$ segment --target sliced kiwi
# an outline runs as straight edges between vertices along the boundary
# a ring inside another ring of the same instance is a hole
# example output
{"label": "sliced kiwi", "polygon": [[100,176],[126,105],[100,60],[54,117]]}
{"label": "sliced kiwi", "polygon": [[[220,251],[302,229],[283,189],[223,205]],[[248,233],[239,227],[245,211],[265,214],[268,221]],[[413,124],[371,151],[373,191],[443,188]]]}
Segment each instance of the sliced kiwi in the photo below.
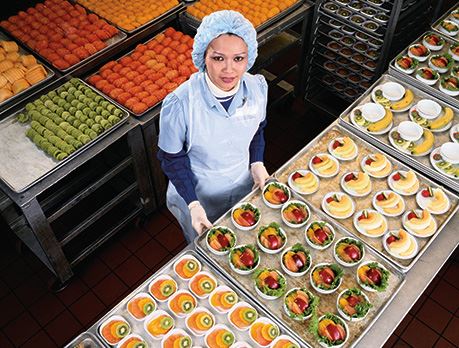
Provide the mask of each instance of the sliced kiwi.
{"label": "sliced kiwi", "polygon": [[190,337],[186,336],[187,337],[181,337],[179,343],[179,347],[182,348],[187,348],[191,347],[192,343],[192,341]]}
{"label": "sliced kiwi", "polygon": [[155,307],[153,303],[151,302],[144,304],[142,311],[143,309],[143,312],[147,315],[151,313],[155,310]]}
{"label": "sliced kiwi", "polygon": [[160,322],[160,327],[165,330],[167,330],[171,328],[174,324],[174,322],[172,318],[170,317],[163,317]]}
{"label": "sliced kiwi", "polygon": [[200,288],[206,293],[210,293],[214,288],[212,281],[208,280],[206,280],[202,282]]}
{"label": "sliced kiwi", "polygon": [[257,319],[257,312],[253,309],[249,308],[243,313],[243,317],[247,322],[251,323]]}
{"label": "sliced kiwi", "polygon": [[174,291],[174,288],[172,284],[167,284],[163,286],[165,287],[161,287],[160,291],[163,296],[167,297],[171,295]]}
{"label": "sliced kiwi", "polygon": [[185,263],[185,267],[188,271],[192,272],[196,270],[198,267],[198,266],[197,262],[193,260],[189,260],[189,261]]}
{"label": "sliced kiwi", "polygon": [[189,301],[184,301],[181,306],[181,308],[184,313],[188,313],[192,311],[194,309],[194,305],[192,301],[188,300]]}
{"label": "sliced kiwi", "polygon": [[233,334],[229,332],[224,332],[222,336],[222,341],[228,346],[233,344],[235,339]]}
{"label": "sliced kiwi", "polygon": [[279,331],[277,327],[273,326],[271,326],[268,332],[269,337],[271,337],[273,339],[277,337],[279,335]]}
{"label": "sliced kiwi", "polygon": [[206,315],[200,318],[200,323],[203,327],[208,328],[210,328],[212,326],[213,322],[212,318],[210,316]]}
{"label": "sliced kiwi", "polygon": [[149,346],[144,342],[138,342],[134,344],[133,348],[146,348]]}
{"label": "sliced kiwi", "polygon": [[129,332],[130,331],[129,326],[127,323],[120,323],[116,325],[116,329],[115,330],[116,334],[118,337],[122,337],[126,336]]}
{"label": "sliced kiwi", "polygon": [[237,296],[233,293],[228,293],[224,295],[224,299],[226,303],[231,304],[235,304],[238,300]]}

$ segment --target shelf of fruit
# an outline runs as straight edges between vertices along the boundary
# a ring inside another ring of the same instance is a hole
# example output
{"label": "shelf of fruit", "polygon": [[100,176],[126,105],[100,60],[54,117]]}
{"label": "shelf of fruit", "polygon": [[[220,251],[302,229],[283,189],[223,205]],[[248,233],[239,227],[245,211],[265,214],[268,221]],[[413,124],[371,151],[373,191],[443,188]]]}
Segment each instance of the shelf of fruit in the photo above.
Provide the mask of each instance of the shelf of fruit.
{"label": "shelf of fruit", "polygon": [[189,78],[192,73],[197,71],[192,61],[191,56],[193,41],[192,37],[170,27],[163,32],[157,35],[152,39],[143,44],[138,44],[133,51],[117,60],[110,61],[102,66],[97,73],[87,78],[88,83],[92,85],[110,98],[129,109],[135,116],[141,116],[160,103],[164,98],[168,94]]}
{"label": "shelf of fruit", "polygon": [[388,152],[443,183],[455,191],[459,193],[459,136],[458,132],[459,110],[442,102],[433,96],[426,93],[389,75],[383,75],[375,84],[341,115],[340,119],[346,127],[350,127],[370,141],[382,147]]}
{"label": "shelf of fruit", "polygon": [[67,72],[87,61],[95,55],[105,50],[109,47],[126,38],[126,34],[122,33],[116,28],[92,13],[88,13],[82,6],[63,0],[47,0],[18,13],[0,22],[0,26],[46,60],[57,69],[63,72]]}
{"label": "shelf of fruit", "polygon": [[197,250],[222,271],[225,276],[237,282],[243,291],[265,306],[279,324],[290,329],[290,334],[294,336],[302,346],[317,347],[327,342],[327,347],[345,343],[351,346],[358,341],[399,290],[404,280],[404,276],[380,256],[346,231],[317,209],[302,200],[293,199],[290,189],[282,183],[272,181],[261,191],[255,190],[215,223],[214,227],[194,241]]}
{"label": "shelf of fruit", "polygon": [[144,0],[134,0],[129,2],[118,0],[77,0],[77,2],[100,16],[115,25],[120,29],[128,33],[132,33],[152,24],[174,10],[180,7],[181,3],[177,0],[150,1]]}

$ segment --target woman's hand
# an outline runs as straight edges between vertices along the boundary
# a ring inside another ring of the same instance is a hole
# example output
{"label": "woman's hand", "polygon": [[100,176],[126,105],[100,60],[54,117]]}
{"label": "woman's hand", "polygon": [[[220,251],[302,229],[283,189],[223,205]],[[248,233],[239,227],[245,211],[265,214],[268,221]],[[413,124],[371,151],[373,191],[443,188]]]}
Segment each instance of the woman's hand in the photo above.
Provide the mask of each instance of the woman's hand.
{"label": "woman's hand", "polygon": [[264,187],[266,180],[270,177],[263,163],[261,162],[255,162],[251,164],[251,172],[254,183],[254,186],[258,186],[261,190]]}
{"label": "woman's hand", "polygon": [[190,211],[192,226],[194,229],[198,234],[199,235],[203,233],[203,231],[207,229],[212,227],[212,224],[207,218],[206,212],[199,202],[200,201],[192,201],[188,206]]}

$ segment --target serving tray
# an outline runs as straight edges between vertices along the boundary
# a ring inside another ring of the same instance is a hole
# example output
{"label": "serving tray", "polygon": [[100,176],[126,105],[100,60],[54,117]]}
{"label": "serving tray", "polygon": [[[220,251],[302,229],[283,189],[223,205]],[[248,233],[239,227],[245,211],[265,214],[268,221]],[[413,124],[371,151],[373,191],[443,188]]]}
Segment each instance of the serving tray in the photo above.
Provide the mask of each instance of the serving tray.
{"label": "serving tray", "polygon": [[[432,29],[443,35],[446,35],[451,38],[457,42],[459,42],[459,32],[455,35],[451,35],[451,33],[448,33],[441,28],[441,25],[442,21],[447,20],[452,20],[452,12],[458,10],[459,10],[459,6],[457,4],[452,7],[441,17],[433,24],[432,25]],[[459,19],[457,22],[455,22],[458,26],[459,24]]]}
{"label": "serving tray", "polygon": [[[263,201],[259,189],[252,192],[240,201],[252,203],[260,210],[260,222],[254,230],[248,231],[243,231],[237,228],[231,221],[231,211],[227,213],[214,223],[214,225],[224,226],[234,231],[237,239],[237,244],[257,244],[257,235],[260,227],[268,225],[273,222],[277,222],[286,233],[287,237],[285,249],[297,243],[301,243],[309,251],[312,258],[312,264],[310,269],[304,276],[294,277],[285,274],[281,267],[281,252],[273,255],[259,250],[260,256],[260,263],[257,269],[268,268],[276,269],[286,276],[287,291],[295,287],[301,287],[306,288],[319,297],[318,316],[326,312],[337,313],[336,304],[338,294],[347,288],[359,287],[356,280],[357,265],[349,268],[343,266],[344,272],[343,282],[336,292],[326,295],[318,293],[311,286],[309,278],[311,270],[317,264],[323,262],[337,263],[333,255],[334,242],[326,249],[322,251],[316,250],[308,246],[305,239],[304,228],[291,228],[282,222],[280,210],[269,208]],[[274,300],[265,300],[255,291],[253,275],[240,275],[233,271],[229,264],[228,255],[218,256],[210,252],[206,244],[206,232],[194,240],[197,251],[219,268],[224,275],[234,283],[239,284],[243,291],[255,301],[262,303],[280,325],[288,329],[289,333],[298,339],[302,346],[313,347],[320,347],[319,343],[313,335],[308,330],[311,319],[301,322],[291,319],[283,309],[284,296]],[[358,322],[347,322],[350,330],[350,336],[345,346],[354,346],[367,331],[383,311],[400,289],[404,282],[404,275],[370,248],[366,248],[366,255],[362,261],[377,261],[390,271],[389,285],[385,292],[378,293],[362,291],[368,296],[373,307],[365,319]],[[352,235],[328,217],[313,205],[307,202],[311,211],[311,215],[306,225],[313,221],[322,220],[332,225],[336,233],[335,241],[342,237],[347,237]]]}
{"label": "serving tray", "polygon": [[[339,125],[332,124],[320,134],[309,144],[297,153],[294,157],[275,172],[275,176],[281,183],[287,183],[289,174],[299,169],[308,169],[309,160],[318,153],[328,153],[328,144],[338,137],[347,136],[353,140],[358,148],[358,156],[352,161],[340,161],[340,169],[339,174],[329,179],[321,178],[318,191],[304,197],[308,203],[317,209],[321,209],[322,199],[329,192],[339,191],[344,192],[340,184],[341,179],[344,173],[359,170],[362,159],[369,154],[382,153],[379,149],[373,146]],[[419,246],[419,250],[415,257],[407,260],[395,258],[384,249],[383,242],[383,237],[373,238],[364,235],[357,231],[353,222],[354,214],[348,218],[339,220],[339,224],[355,236],[363,240],[380,255],[405,273],[416,263],[457,211],[459,209],[457,196],[448,191],[444,190],[451,203],[449,210],[445,213],[434,217],[437,223],[438,228],[435,234],[428,238],[416,238]],[[390,189],[387,182],[387,178],[381,179],[371,178],[372,188],[371,193],[364,197],[351,197],[355,203],[355,213],[364,209],[372,209],[372,199],[376,192]],[[386,217],[389,231],[402,229],[401,215],[397,217]],[[391,156],[386,155],[392,166],[392,173],[399,170],[409,170],[409,168]],[[418,207],[414,194],[413,196],[403,196],[406,207],[405,211],[409,211]],[[416,173],[420,183],[420,190],[428,186],[437,187],[437,185],[420,173]]]}
{"label": "serving tray", "polygon": [[[448,176],[432,165],[430,155],[419,156],[415,157],[402,152],[395,147],[390,143],[388,134],[379,135],[371,134],[351,122],[350,117],[351,112],[358,106],[372,101],[371,95],[375,88],[387,82],[396,82],[401,84],[407,90],[411,90],[414,95],[413,106],[421,99],[428,99],[438,102],[443,108],[450,107],[454,113],[454,117],[452,123],[453,128],[459,121],[459,109],[448,105],[429,94],[420,90],[415,87],[403,82],[396,78],[389,75],[384,75],[375,82],[373,86],[342,113],[340,117],[340,123],[345,127],[350,129],[355,133],[372,143],[411,166],[440,182],[456,192],[459,192],[459,178],[454,179]],[[451,127],[446,130],[433,133],[435,138],[433,149],[438,149],[443,143],[452,141],[450,134]],[[410,121],[409,110],[393,113],[393,124],[392,128],[397,126],[401,121]]]}

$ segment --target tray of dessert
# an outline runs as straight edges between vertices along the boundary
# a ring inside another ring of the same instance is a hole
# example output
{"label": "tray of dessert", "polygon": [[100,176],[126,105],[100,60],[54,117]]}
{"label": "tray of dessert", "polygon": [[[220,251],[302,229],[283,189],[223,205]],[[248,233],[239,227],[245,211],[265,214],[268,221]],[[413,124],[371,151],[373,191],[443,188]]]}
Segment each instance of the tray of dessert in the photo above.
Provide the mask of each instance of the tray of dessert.
{"label": "tray of dessert", "polygon": [[56,0],[47,0],[43,3],[39,3],[0,22],[0,27],[7,31],[14,37],[19,40],[60,71],[66,72],[83,64],[98,54],[108,49],[127,37],[127,35],[94,14],[88,12],[81,6],[68,1]]}
{"label": "tray of dessert", "polygon": [[124,2],[113,0],[75,0],[80,4],[108,21],[124,32],[131,34],[160,21],[172,13],[183,7],[183,3],[176,0],[168,0],[149,2],[138,0]]}
{"label": "tray of dessert", "polygon": [[453,190],[459,193],[459,147],[457,129],[457,125],[459,121],[459,109],[451,106],[424,92],[389,75],[383,75],[375,84],[341,115],[340,122],[346,127],[358,133],[371,142],[422,172],[439,181]]}
{"label": "tray of dessert", "polygon": [[281,182],[287,184],[295,192],[303,196],[313,206],[320,209],[354,235],[362,239],[374,250],[404,272],[408,271],[420,258],[459,208],[457,196],[437,185],[432,181],[371,145],[339,125],[332,124],[275,173],[275,177]]}
{"label": "tray of dessert", "polygon": [[2,155],[3,162],[0,168],[0,179],[15,192],[21,192],[47,176],[83,151],[110,134],[128,120],[128,112],[107,100],[97,91],[78,78],[73,78],[57,88],[26,104],[24,108],[0,121],[0,151]]}
{"label": "tray of dessert", "polygon": [[27,52],[14,41],[10,39],[4,34],[0,32],[0,107],[22,96],[35,87],[43,84],[54,76],[54,72],[43,63]]}
{"label": "tray of dessert", "polygon": [[127,108],[133,115],[140,117],[161,103],[168,94],[189,78],[192,73],[197,71],[192,61],[191,54],[193,43],[193,37],[169,27],[144,43],[138,44],[134,50],[116,60],[109,61],[101,67],[98,71],[87,78],[88,83],[105,94],[108,98],[117,102]]}
{"label": "tray of dessert", "polygon": [[263,304],[281,326],[288,328],[290,334],[298,340],[302,347],[339,346],[354,346],[365,333],[397,293],[404,282],[404,275],[383,258],[320,211],[300,198],[294,200],[290,188],[279,182],[273,181],[268,183],[262,191],[253,191],[215,223],[213,227],[195,240],[197,250],[220,269],[226,277],[239,284],[242,290],[256,301]]}
{"label": "tray of dessert", "polygon": [[459,43],[459,6],[456,4],[450,9],[440,18],[432,25],[432,29],[436,31],[446,35],[454,40]]}
{"label": "tray of dessert", "polygon": [[391,62],[389,66],[389,73],[402,79],[412,84],[422,90],[459,108],[459,43],[456,43],[445,35],[435,32],[430,31],[423,34],[405,49],[395,58]]}
{"label": "tray of dessert", "polygon": [[186,24],[195,30],[198,28],[204,16],[208,15],[213,12],[220,10],[234,10],[239,12],[253,24],[258,33],[283,18],[297,9],[303,4],[304,0],[288,0],[284,1],[274,0],[253,2],[249,2],[238,4],[231,0],[221,0],[217,1],[211,0],[202,0],[187,7],[183,17]]}
{"label": "tray of dessert", "polygon": [[174,347],[191,347],[204,346],[210,348],[246,348],[255,345],[281,348],[288,343],[293,347],[301,347],[294,339],[284,334],[284,330],[268,317],[266,310],[227,282],[206,260],[190,249],[179,254],[135,290],[92,326],[88,331],[97,336],[107,347],[127,348],[143,342],[144,346],[165,348]]}

